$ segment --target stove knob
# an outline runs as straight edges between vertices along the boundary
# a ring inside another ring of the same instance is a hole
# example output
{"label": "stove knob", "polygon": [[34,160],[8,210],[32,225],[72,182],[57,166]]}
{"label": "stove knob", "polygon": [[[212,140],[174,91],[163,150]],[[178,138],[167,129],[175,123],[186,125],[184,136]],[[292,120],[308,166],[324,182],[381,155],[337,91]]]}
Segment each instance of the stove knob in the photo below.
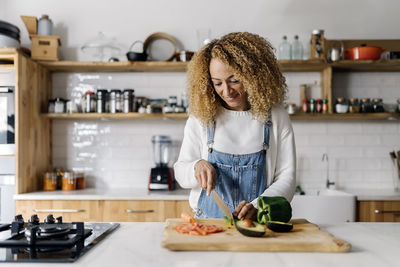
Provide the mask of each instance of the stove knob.
{"label": "stove knob", "polygon": [[57,222],[57,223],[62,224],[62,216],[60,216],[56,218]]}
{"label": "stove knob", "polygon": [[55,223],[55,219],[52,214],[49,214],[44,221],[46,224],[53,224]]}
{"label": "stove knob", "polygon": [[38,217],[37,214],[33,214],[35,215],[32,215],[28,222],[31,224],[35,225],[39,225],[39,221],[40,222]]}
{"label": "stove knob", "polygon": [[18,215],[16,215],[14,219],[15,222],[24,222],[23,216],[20,214]]}

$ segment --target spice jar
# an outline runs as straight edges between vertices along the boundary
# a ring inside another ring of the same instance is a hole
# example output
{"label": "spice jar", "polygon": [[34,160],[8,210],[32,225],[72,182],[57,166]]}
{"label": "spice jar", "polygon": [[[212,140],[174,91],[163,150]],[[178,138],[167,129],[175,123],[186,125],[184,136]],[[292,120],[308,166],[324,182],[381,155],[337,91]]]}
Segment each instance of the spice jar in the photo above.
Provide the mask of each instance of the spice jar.
{"label": "spice jar", "polygon": [[121,103],[121,90],[117,89],[112,89],[110,93],[110,113],[117,113],[122,112]]}
{"label": "spice jar", "polygon": [[336,113],[347,113],[349,108],[349,106],[345,98],[341,97],[337,97],[339,98],[336,98],[336,103],[335,105]]}
{"label": "spice jar", "polygon": [[89,113],[97,111],[96,110],[96,97],[94,92],[88,91],[85,94],[85,105],[84,109],[83,109],[85,113]]}
{"label": "spice jar", "polygon": [[307,99],[303,99],[302,102],[302,112],[307,113],[309,110],[308,106],[308,102]]}
{"label": "spice jar", "polygon": [[328,101],[327,99],[323,99],[322,102],[322,113],[324,114],[328,113],[328,108],[329,110],[328,105]]}
{"label": "spice jar", "polygon": [[97,113],[102,113],[106,112],[106,104],[108,91],[105,89],[98,89],[96,93],[97,97]]}
{"label": "spice jar", "polygon": [[369,98],[363,98],[361,99],[360,108],[360,112],[363,113],[369,113],[373,112],[373,106],[372,106]]}
{"label": "spice jar", "polygon": [[86,187],[85,177],[84,173],[75,173],[76,183],[76,189],[85,189]]}
{"label": "spice jar", "polygon": [[358,98],[350,98],[349,103],[349,112],[352,113],[359,113],[360,111],[360,107]]}
{"label": "spice jar", "polygon": [[310,99],[309,102],[309,111],[310,113],[314,113],[316,110],[316,104],[315,99]]}
{"label": "spice jar", "polygon": [[65,100],[61,98],[56,98],[54,102],[54,112],[57,113],[64,113],[65,111]]}
{"label": "spice jar", "polygon": [[75,190],[76,188],[76,181],[75,174],[72,172],[65,172],[63,173],[62,182],[62,190],[70,191],[71,190]]}
{"label": "spice jar", "polygon": [[134,112],[135,110],[135,100],[134,89],[124,89],[123,94],[123,112],[125,113]]}
{"label": "spice jar", "polygon": [[381,113],[385,111],[383,105],[383,103],[382,98],[374,98],[373,101],[373,109],[375,113]]}
{"label": "spice jar", "polygon": [[45,172],[43,175],[43,190],[46,191],[53,191],[57,190],[57,173],[53,172]]}
{"label": "spice jar", "polygon": [[316,102],[316,111],[317,113],[321,113],[322,111],[322,99],[317,99]]}

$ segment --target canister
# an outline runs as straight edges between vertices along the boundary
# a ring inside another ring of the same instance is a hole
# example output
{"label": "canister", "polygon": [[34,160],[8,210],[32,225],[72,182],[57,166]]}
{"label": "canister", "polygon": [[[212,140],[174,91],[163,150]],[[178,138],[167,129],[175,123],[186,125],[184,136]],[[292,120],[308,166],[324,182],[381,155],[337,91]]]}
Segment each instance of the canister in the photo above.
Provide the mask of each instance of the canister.
{"label": "canister", "polygon": [[135,100],[134,89],[124,89],[123,94],[123,104],[124,102],[123,108],[123,112],[125,113],[134,112],[136,103]]}
{"label": "canister", "polygon": [[43,190],[46,191],[53,191],[57,190],[57,173],[53,172],[45,172],[43,175]]}
{"label": "canister", "polygon": [[85,103],[84,112],[87,113],[95,112],[96,108],[96,98],[95,93],[91,91],[87,91],[85,94]]}
{"label": "canister", "polygon": [[65,100],[61,98],[56,98],[54,104],[54,112],[57,113],[64,113],[65,111]]}
{"label": "canister", "polygon": [[52,35],[53,27],[53,23],[50,19],[48,15],[45,14],[41,16],[41,17],[38,21],[37,30],[37,34],[40,35]]}
{"label": "canister", "polygon": [[110,92],[110,113],[117,113],[122,111],[121,106],[121,90],[117,89],[112,89]]}
{"label": "canister", "polygon": [[64,172],[62,178],[62,190],[68,191],[77,189],[76,188],[76,178],[74,173],[72,172],[66,171],[68,172]]}
{"label": "canister", "polygon": [[96,93],[97,103],[96,108],[97,106],[97,113],[105,113],[106,111],[106,104],[108,91],[105,89],[98,89]]}

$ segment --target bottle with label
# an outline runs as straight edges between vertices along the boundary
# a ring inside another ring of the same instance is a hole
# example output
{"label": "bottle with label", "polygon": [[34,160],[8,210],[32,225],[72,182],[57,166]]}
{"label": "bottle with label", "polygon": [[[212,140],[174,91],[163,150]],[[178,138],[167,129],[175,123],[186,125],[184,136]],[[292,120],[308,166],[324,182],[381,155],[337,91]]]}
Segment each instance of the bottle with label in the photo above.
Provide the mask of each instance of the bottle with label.
{"label": "bottle with label", "polygon": [[287,35],[283,36],[283,41],[280,43],[278,51],[278,59],[281,60],[291,60],[292,58],[292,49],[291,45],[287,40]]}
{"label": "bottle with label", "polygon": [[299,39],[298,35],[295,35],[294,38],[294,40],[292,44],[292,59],[295,60],[303,60],[303,46]]}

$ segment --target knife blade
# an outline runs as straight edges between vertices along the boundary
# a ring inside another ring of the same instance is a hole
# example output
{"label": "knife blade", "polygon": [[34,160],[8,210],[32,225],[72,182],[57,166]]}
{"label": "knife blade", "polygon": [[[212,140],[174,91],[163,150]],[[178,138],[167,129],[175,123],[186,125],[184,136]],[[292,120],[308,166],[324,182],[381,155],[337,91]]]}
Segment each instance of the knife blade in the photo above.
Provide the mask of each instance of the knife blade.
{"label": "knife blade", "polygon": [[227,217],[229,219],[233,219],[233,216],[229,209],[225,203],[220,197],[215,190],[212,190],[213,199],[219,207]]}

